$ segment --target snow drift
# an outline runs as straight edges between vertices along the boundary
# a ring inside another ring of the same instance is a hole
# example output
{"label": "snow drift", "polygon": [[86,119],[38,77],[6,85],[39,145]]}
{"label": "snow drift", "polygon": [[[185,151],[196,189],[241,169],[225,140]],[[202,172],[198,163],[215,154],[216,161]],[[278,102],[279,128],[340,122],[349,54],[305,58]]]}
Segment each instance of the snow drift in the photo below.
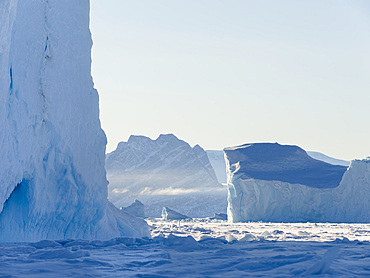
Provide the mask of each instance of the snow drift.
{"label": "snow drift", "polygon": [[283,146],[278,144],[256,143],[225,149],[228,171],[228,218],[230,222],[249,221],[295,222],[305,221],[314,222],[370,222],[370,202],[368,197],[370,193],[370,159],[352,161],[348,170],[345,166],[333,165],[313,159],[302,149],[296,146]]}
{"label": "snow drift", "polygon": [[107,155],[106,162],[107,175],[109,182],[109,199],[118,207],[127,206],[132,203],[134,199],[140,200],[145,206],[145,216],[150,217],[161,217],[162,207],[169,207],[190,217],[208,217],[217,212],[226,212],[227,204],[227,188],[218,183],[216,176],[205,151],[199,146],[192,147],[172,134],[161,135],[155,140],[142,136],[130,136],[128,142],[119,143],[116,150]]}
{"label": "snow drift", "polygon": [[5,0],[0,2],[0,196],[0,241],[34,241],[42,239],[71,238],[104,239],[116,236],[149,236],[148,229],[144,222],[120,212],[107,202],[107,183],[104,166],[106,138],[100,126],[97,91],[93,87],[91,75],[91,49],[92,43],[89,27],[89,1],[57,0],[39,1],[17,0]]}

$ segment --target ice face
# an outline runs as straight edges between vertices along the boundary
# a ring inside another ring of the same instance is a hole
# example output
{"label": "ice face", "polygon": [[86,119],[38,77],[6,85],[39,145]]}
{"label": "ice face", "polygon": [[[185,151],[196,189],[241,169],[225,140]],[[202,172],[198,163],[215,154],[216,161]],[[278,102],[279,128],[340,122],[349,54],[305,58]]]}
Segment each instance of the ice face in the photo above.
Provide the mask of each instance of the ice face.
{"label": "ice face", "polygon": [[[313,222],[370,222],[370,202],[368,197],[370,193],[370,168],[369,160],[358,160],[352,161],[350,167],[344,173],[338,186],[334,187],[330,186],[326,187],[318,186],[306,182],[310,170],[311,161],[306,159],[300,148],[287,148],[273,143],[272,149],[281,148],[277,152],[271,151],[271,146],[267,146],[268,152],[263,146],[258,146],[250,157],[248,149],[250,145],[226,149],[228,169],[228,218],[230,222],[251,221],[294,222],[308,221]],[[299,171],[295,173],[296,177],[292,178],[290,169],[299,169],[302,165],[309,166],[306,173],[302,178]],[[325,171],[315,168],[311,172],[322,186],[323,183],[317,178]],[[259,175],[251,175],[252,171],[248,168],[257,169],[256,164],[260,168]],[[296,151],[304,158],[303,162],[297,160]],[[328,176],[321,177],[323,181],[327,181]],[[295,150],[292,159],[290,150]],[[261,177],[261,173],[266,174],[267,178]],[[258,159],[260,163],[250,163]],[[267,161],[266,165],[260,161]],[[274,174],[275,169],[279,175]],[[281,174],[286,172],[286,177]],[[327,165],[322,164],[327,169]]]}
{"label": "ice face", "polygon": [[224,154],[223,150],[207,150],[206,152],[210,162],[214,170],[218,180],[221,184],[225,184],[227,183],[226,166]]}
{"label": "ice face", "polygon": [[106,138],[100,126],[97,91],[93,87],[91,75],[91,49],[92,43],[89,27],[89,1],[57,0],[42,1],[12,0],[0,1],[0,141],[1,145],[0,156],[0,241],[26,241],[50,238],[107,238],[126,234],[132,236],[147,236],[148,232],[144,223],[134,219],[132,224],[128,223],[120,213],[107,203],[107,183],[104,166]]}

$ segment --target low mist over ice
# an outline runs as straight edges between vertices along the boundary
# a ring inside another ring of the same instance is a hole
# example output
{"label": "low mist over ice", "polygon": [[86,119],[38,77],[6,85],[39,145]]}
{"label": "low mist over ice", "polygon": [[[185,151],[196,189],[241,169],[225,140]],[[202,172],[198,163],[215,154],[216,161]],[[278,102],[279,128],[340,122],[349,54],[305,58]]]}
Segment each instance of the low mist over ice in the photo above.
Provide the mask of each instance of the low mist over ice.
{"label": "low mist over ice", "polygon": [[227,201],[227,188],[219,183],[214,170],[205,151],[198,145],[192,147],[172,134],[161,135],[155,140],[142,136],[130,136],[128,142],[119,143],[116,150],[108,154],[106,160],[107,177],[109,181],[109,198],[118,208],[127,206],[137,199],[144,204],[146,217],[161,217],[163,207],[168,207],[191,217],[209,217],[217,213],[226,213]]}

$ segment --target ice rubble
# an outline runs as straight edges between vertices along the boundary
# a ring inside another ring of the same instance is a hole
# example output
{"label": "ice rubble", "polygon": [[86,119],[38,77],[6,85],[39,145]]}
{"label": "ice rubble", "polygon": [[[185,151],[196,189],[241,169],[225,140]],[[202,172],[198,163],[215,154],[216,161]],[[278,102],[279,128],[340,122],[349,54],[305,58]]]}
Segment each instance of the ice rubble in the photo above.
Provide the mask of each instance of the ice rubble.
{"label": "ice rubble", "polygon": [[213,217],[209,217],[208,219],[213,220],[227,220],[227,214],[219,213],[215,213]]}
{"label": "ice rubble", "polygon": [[17,0],[2,0],[0,4],[0,189],[0,241],[33,241],[43,239],[70,238],[105,239],[117,236],[149,236],[148,229],[144,222],[120,212],[112,205],[107,202],[107,183],[104,166],[106,138],[100,126],[97,90],[94,89],[90,72],[92,43],[89,27],[89,1],[57,0],[39,1]]}
{"label": "ice rubble", "polygon": [[208,217],[217,212],[226,212],[227,204],[227,188],[218,183],[216,176],[205,151],[198,145],[192,148],[189,144],[179,139],[173,134],[162,134],[155,140],[142,136],[130,136],[128,142],[119,143],[116,150],[107,155],[106,162],[107,175],[109,182],[109,199],[118,207],[127,206],[135,199],[140,200],[145,206],[145,213],[147,217],[161,217],[161,211],[164,206],[170,207],[183,214],[193,217]]}
{"label": "ice rubble", "polygon": [[[106,241],[70,240],[46,240],[36,243],[0,244],[0,270],[0,277],[152,277],[336,277],[369,277],[370,245],[369,224],[287,223],[228,223],[217,221],[206,221],[202,220],[192,221],[185,220],[181,221],[176,220],[168,221],[154,219],[148,220],[151,228],[153,239],[118,238]],[[305,236],[299,235],[305,232]]]}
{"label": "ice rubble", "polygon": [[304,150],[295,146],[283,146],[278,144],[258,143],[225,149],[228,169],[228,218],[230,222],[249,221],[295,222],[305,221],[314,222],[370,222],[370,159],[352,161],[348,169],[346,167],[331,165],[316,160],[308,156]]}

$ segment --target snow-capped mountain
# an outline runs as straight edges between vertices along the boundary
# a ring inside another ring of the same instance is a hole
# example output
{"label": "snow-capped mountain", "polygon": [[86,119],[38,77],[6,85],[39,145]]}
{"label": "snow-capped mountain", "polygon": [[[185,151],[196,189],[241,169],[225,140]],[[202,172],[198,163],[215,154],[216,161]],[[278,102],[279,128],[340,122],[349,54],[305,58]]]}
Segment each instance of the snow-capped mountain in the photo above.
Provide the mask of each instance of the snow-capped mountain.
{"label": "snow-capped mountain", "polygon": [[228,219],[233,222],[248,221],[295,222],[307,221],[314,222],[370,222],[370,170],[370,159],[352,161],[350,167],[329,164],[312,158],[302,149],[296,146],[288,146],[266,143],[255,143],[224,149],[227,158],[228,178]]}
{"label": "snow-capped mountain", "polygon": [[104,166],[106,138],[100,126],[98,100],[98,93],[93,87],[91,73],[91,49],[92,43],[89,27],[89,1],[57,0],[40,1],[18,0],[2,0],[0,4],[0,193],[0,241],[34,241],[44,239],[78,238],[93,239],[106,239],[119,236],[148,236],[149,232],[145,222],[122,213],[107,202],[107,183]]}
{"label": "snow-capped mountain", "polygon": [[204,150],[199,146],[192,147],[172,134],[161,135],[155,140],[142,136],[131,136],[128,141],[119,143],[116,150],[107,155],[106,162],[107,175],[109,182],[109,199],[118,207],[128,206],[135,199],[140,200],[145,206],[145,215],[151,217],[160,217],[163,207],[169,207],[190,217],[204,217],[211,216],[216,212],[225,212],[227,205],[227,188],[218,183],[215,173]]}

